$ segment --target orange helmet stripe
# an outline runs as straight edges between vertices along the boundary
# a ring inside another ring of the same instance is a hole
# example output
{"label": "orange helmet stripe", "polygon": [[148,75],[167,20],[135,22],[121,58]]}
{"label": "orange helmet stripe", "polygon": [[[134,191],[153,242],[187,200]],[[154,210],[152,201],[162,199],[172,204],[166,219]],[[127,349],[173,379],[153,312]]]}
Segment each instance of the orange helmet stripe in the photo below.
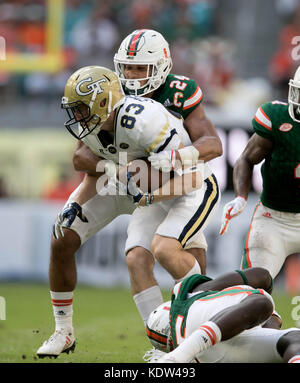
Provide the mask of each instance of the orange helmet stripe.
{"label": "orange helmet stripe", "polygon": [[146,29],[140,29],[142,30],[138,30],[137,33],[134,33],[130,41],[127,51],[128,56],[135,56],[136,54],[136,49],[140,40],[140,39],[144,33],[145,33]]}

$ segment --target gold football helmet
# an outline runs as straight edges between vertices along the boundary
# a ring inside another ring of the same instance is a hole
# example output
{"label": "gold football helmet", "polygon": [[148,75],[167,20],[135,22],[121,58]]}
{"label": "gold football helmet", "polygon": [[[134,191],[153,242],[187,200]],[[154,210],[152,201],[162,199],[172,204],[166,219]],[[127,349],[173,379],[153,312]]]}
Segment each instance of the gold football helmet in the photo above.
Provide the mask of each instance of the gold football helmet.
{"label": "gold football helmet", "polygon": [[71,75],[66,84],[63,98],[62,99],[61,107],[67,111],[69,118],[64,124],[70,133],[78,139],[82,139],[93,131],[96,135],[99,132],[102,125],[108,118],[112,111],[114,110],[124,102],[124,95],[118,78],[114,72],[104,67],[98,66],[88,66],[80,69]]}

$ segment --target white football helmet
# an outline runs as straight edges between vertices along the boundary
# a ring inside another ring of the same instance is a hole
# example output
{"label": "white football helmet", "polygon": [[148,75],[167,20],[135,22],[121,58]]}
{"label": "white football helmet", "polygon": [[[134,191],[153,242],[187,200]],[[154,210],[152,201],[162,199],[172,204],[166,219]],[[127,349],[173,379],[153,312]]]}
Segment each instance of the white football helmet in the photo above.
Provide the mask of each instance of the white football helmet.
{"label": "white football helmet", "polygon": [[[170,54],[169,45],[162,35],[154,30],[141,29],[133,32],[124,39],[121,44],[117,53],[115,54],[114,59],[115,70],[126,94],[136,95],[141,96],[153,91],[160,87],[165,81],[172,67],[172,60]],[[138,80],[125,78],[125,65],[147,65],[147,77]],[[147,80],[146,85],[141,85],[140,80]]]}
{"label": "white football helmet", "polygon": [[[288,110],[291,118],[296,122],[300,122],[300,70],[300,66],[299,66],[295,73],[294,78],[289,80],[289,89],[288,100],[289,106]],[[295,113],[296,111],[297,115],[298,119],[296,118]]]}
{"label": "white football helmet", "polygon": [[169,316],[171,304],[171,301],[169,301],[164,303],[159,306],[153,311],[151,313],[147,321],[146,325],[146,329],[148,337],[152,345],[157,349],[166,352],[170,352],[172,349],[171,333],[169,323]]}

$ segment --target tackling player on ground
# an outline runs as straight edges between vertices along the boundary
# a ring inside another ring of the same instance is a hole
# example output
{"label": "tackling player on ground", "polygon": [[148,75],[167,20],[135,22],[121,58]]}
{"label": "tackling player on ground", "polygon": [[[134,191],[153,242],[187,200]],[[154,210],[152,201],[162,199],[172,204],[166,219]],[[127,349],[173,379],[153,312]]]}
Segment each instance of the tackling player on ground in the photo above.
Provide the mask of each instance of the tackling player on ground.
{"label": "tackling player on ground", "polygon": [[264,328],[263,324],[270,318],[274,309],[274,303],[270,294],[272,289],[272,278],[266,269],[258,268],[252,268],[244,271],[239,270],[225,274],[213,280],[203,275],[193,275],[174,287],[171,301],[164,303],[151,313],[147,322],[147,335],[154,346],[162,351],[153,355],[149,352],[145,359],[149,363],[155,362],[162,363],[187,363],[191,362],[210,363],[278,363],[282,362],[295,363],[300,363],[300,330],[296,328],[291,328],[283,330]]}
{"label": "tackling player on ground", "polygon": [[[148,97],[161,103],[169,110],[176,113],[184,119],[184,126],[190,137],[192,144],[175,152],[165,149],[149,157],[154,168],[161,169],[164,164],[163,171],[171,171],[174,159],[192,162],[196,160],[208,161],[222,155],[222,145],[215,128],[211,121],[206,116],[202,104],[203,96],[200,88],[195,81],[187,77],[180,75],[171,74],[172,63],[168,44],[161,34],[153,30],[141,29],[133,32],[124,39],[114,58],[116,72],[123,87],[125,94]],[[205,186],[206,191],[203,203],[195,214],[193,223],[187,221],[180,238],[176,237],[172,231],[172,225],[165,225],[157,231],[158,223],[154,217],[161,217],[161,222],[165,216],[165,212],[157,206],[151,211],[136,210],[134,214],[135,220],[131,220],[128,230],[128,237],[125,248],[127,265],[129,272],[133,297],[144,323],[153,309],[163,302],[162,294],[153,274],[154,257],[162,264],[168,266],[175,253],[189,253],[197,259],[199,266],[195,265],[194,273],[200,265],[200,272],[205,273],[205,254],[207,247],[206,241],[202,231],[206,221],[206,215],[213,207],[214,196],[217,185],[215,178],[212,184]],[[85,171],[90,175],[95,175],[95,169],[99,158],[94,156],[81,142],[74,156],[74,165],[76,170]],[[144,232],[151,233],[155,238],[152,243],[146,240]],[[179,275],[172,274],[174,279],[179,280]]]}

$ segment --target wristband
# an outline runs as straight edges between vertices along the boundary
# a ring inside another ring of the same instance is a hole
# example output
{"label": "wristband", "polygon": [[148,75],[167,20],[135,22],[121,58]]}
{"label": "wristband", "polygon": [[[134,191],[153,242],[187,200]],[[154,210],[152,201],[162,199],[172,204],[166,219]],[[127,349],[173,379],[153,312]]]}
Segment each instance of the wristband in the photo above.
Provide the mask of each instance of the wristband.
{"label": "wristband", "polygon": [[145,206],[148,206],[153,203],[154,196],[150,193],[146,193],[144,194],[145,198]]}
{"label": "wristband", "polygon": [[249,285],[247,278],[244,272],[240,270],[235,270],[236,272],[240,274],[242,278],[245,285]]}

